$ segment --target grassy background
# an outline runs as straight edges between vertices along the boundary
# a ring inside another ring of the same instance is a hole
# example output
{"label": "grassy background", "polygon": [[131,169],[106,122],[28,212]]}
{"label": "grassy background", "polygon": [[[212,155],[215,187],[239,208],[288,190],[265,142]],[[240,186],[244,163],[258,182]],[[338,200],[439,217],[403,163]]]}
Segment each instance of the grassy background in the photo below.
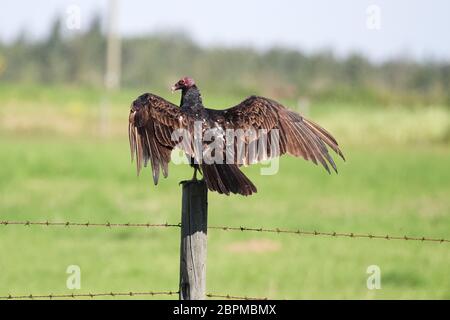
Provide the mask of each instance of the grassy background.
{"label": "grassy background", "polygon": [[[209,225],[272,227],[328,231],[438,237],[450,238],[450,111],[440,106],[376,108],[353,105],[313,105],[310,117],[332,131],[340,142],[348,162],[338,161],[339,175],[331,175],[303,160],[285,157],[281,161],[279,174],[272,176],[260,176],[258,167],[243,169],[259,188],[258,194],[249,198],[209,194]],[[91,89],[26,87],[1,85],[0,93],[0,220],[40,220],[86,222],[123,222],[178,223],[180,219],[180,188],[177,182],[192,176],[188,167],[171,165],[169,178],[154,188],[149,169],[136,179],[134,166],[130,164],[126,129],[129,104],[141,91],[124,90],[102,99],[102,93]],[[287,299],[294,298],[450,298],[450,248],[448,244],[340,238],[336,239],[276,234],[227,232],[212,230],[208,236],[208,292]],[[179,229],[163,229],[50,228],[42,227],[0,226],[0,296],[6,294],[71,293],[66,287],[67,265],[80,265],[82,273],[82,292],[169,290],[178,290]],[[381,290],[368,290],[366,286],[368,265],[378,265],[381,269]],[[100,136],[98,122],[101,103],[110,103],[108,134]],[[204,92],[207,106],[224,107],[237,103],[240,98],[211,96]],[[177,102],[179,96],[170,96],[171,101]]]}

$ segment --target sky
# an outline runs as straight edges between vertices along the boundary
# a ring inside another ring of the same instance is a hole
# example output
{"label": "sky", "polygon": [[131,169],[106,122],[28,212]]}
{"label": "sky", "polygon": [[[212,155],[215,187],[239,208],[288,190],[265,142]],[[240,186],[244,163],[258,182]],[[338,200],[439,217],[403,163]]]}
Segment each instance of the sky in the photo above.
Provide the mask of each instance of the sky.
{"label": "sky", "polygon": [[[417,60],[430,59],[450,61],[450,0],[380,0],[376,1],[354,0],[327,1],[323,0],[310,1],[288,0],[232,0],[222,1],[200,0],[171,0],[167,1],[117,0],[119,4],[118,26],[121,34],[126,35],[142,34],[160,31],[184,31],[201,45],[252,46],[262,50],[275,46],[285,46],[310,52],[329,49],[342,56],[355,52],[364,54],[374,61],[381,61],[394,57],[403,56]],[[0,0],[0,40],[11,41],[20,32],[24,30],[29,31],[34,39],[46,35],[49,25],[54,17],[59,16],[68,20],[70,8],[79,8],[81,29],[87,28],[90,18],[97,12],[106,16],[109,0],[50,0],[40,1],[18,0]],[[78,32],[72,29],[67,32]]]}

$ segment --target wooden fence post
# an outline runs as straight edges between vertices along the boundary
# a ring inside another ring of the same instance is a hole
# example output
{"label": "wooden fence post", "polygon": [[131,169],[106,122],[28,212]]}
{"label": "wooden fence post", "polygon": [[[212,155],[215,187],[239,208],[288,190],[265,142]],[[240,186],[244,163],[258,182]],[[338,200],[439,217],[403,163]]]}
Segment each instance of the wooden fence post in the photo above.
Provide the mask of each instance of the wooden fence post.
{"label": "wooden fence post", "polygon": [[207,247],[207,188],[206,184],[203,180],[193,181],[182,182],[182,207],[181,230],[180,263],[180,271],[179,296],[180,300],[204,300],[206,297],[206,269]]}

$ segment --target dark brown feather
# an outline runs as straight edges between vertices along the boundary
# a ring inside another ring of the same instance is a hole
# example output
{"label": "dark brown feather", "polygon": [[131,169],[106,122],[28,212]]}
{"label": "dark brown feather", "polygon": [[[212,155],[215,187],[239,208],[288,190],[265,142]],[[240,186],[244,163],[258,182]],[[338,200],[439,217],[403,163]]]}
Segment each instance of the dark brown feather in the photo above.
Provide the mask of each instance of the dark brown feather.
{"label": "dark brown feather", "polygon": [[[150,94],[145,94],[138,98],[134,103],[131,109],[130,113],[129,136],[132,159],[136,158],[137,171],[138,175],[143,167],[150,161],[154,183],[157,184],[159,179],[160,170],[162,170],[164,177],[168,177],[168,164],[170,160],[171,151],[179,142],[171,140],[171,135],[176,129],[187,128],[188,122],[194,120],[183,114],[180,108],[160,97]],[[190,153],[191,149],[184,152]]]}
{"label": "dark brown feather", "polygon": [[[325,169],[329,172],[328,161],[337,173],[336,165],[328,152],[327,145],[345,160],[336,140],[330,133],[315,123],[302,117],[301,115],[289,110],[277,102],[263,97],[251,96],[232,108],[224,110],[215,110],[207,109],[213,121],[218,123],[226,129],[240,129],[247,130],[253,128],[258,132],[257,138],[260,138],[258,130],[263,129],[267,130],[269,135],[272,130],[278,129],[280,134],[279,143],[280,152],[276,155],[272,155],[268,151],[268,157],[279,156],[288,153],[311,161],[316,164],[320,162]],[[251,164],[251,159],[246,158],[243,164],[246,165]],[[246,141],[247,148],[250,142]]]}

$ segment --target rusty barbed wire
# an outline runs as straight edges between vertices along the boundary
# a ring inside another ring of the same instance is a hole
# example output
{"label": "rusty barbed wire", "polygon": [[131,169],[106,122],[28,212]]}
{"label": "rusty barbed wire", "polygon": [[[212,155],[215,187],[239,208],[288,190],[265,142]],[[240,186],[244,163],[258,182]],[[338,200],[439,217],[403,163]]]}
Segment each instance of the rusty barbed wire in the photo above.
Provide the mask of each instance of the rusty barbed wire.
{"label": "rusty barbed wire", "polygon": [[207,294],[205,295],[209,298],[217,298],[231,300],[270,300],[266,297],[255,297],[239,296],[235,296],[227,294]]}
{"label": "rusty barbed wire", "polygon": [[207,229],[213,229],[227,231],[247,231],[256,232],[279,233],[290,234],[315,236],[336,237],[363,238],[373,239],[396,240],[416,241],[425,242],[437,242],[441,243],[445,242],[449,243],[450,239],[440,238],[436,238],[407,236],[406,235],[402,236],[383,235],[367,234],[351,233],[333,232],[311,231],[299,230],[301,229],[291,230],[277,228],[275,229],[260,228],[238,227],[216,226],[212,226]]}
{"label": "rusty barbed wire", "polygon": [[104,223],[94,223],[88,222],[82,223],[65,221],[67,222],[60,222],[38,221],[0,221],[0,225],[8,226],[9,225],[37,226],[50,226],[73,227],[106,227],[110,228],[125,227],[137,227],[148,228],[155,227],[159,228],[168,227],[181,227],[180,223],[176,224],[162,223],[158,224],[146,223],[112,223],[108,222]]}
{"label": "rusty barbed wire", "polygon": [[[354,233],[330,232],[316,231],[318,230],[311,231],[296,229],[264,228],[246,227],[242,226],[238,227],[222,226],[211,226],[207,229],[229,231],[255,232],[302,235],[315,236],[320,236],[338,238],[336,237],[359,238],[374,239],[414,241],[425,242],[450,243],[450,239],[442,238],[434,238],[422,236],[409,236],[405,235],[401,236],[386,234],[388,235]],[[45,226],[80,227],[105,227],[109,228],[126,227],[149,228],[155,227],[156,228],[180,228],[182,223],[175,224],[163,223],[159,224],[145,223],[112,223],[108,222],[104,223],[96,223],[84,222],[86,223],[71,222],[27,221],[0,221],[0,225],[6,226],[11,225],[36,226],[34,225]]]}
{"label": "rusty barbed wire", "polygon": [[[0,300],[23,300],[46,299],[65,299],[88,298],[92,299],[97,298],[113,297],[111,298],[122,297],[154,296],[160,296],[164,295],[169,296],[178,295],[180,291],[148,291],[146,292],[120,292],[98,293],[85,293],[77,294],[73,293],[69,294],[42,294],[36,295],[32,294],[24,295],[13,295],[9,294],[5,296],[0,296]],[[268,300],[267,297],[258,298],[258,297],[237,296],[228,294],[216,294],[208,293],[205,297],[211,298],[215,298],[231,300]]]}
{"label": "rusty barbed wire", "polygon": [[80,298],[86,298],[107,297],[122,297],[147,296],[176,295],[180,293],[177,291],[149,291],[147,292],[120,292],[98,293],[88,293],[74,294],[76,293],[68,294],[55,294],[35,295],[31,294],[27,295],[14,295],[0,296],[0,300],[22,300],[29,299],[27,300],[40,299],[60,299],[73,298],[71,299]]}

